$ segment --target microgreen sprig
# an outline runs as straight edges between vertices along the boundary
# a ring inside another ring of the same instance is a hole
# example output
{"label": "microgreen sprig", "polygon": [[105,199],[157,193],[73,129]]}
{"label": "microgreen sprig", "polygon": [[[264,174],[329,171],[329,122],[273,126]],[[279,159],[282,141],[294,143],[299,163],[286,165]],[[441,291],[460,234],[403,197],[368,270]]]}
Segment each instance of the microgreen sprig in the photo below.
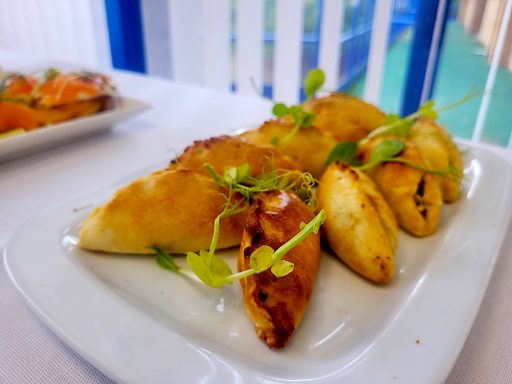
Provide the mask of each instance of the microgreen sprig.
{"label": "microgreen sprig", "polygon": [[335,161],[340,162],[344,164],[358,169],[362,171],[367,170],[386,162],[402,163],[422,172],[429,173],[441,176],[458,172],[455,168],[451,167],[446,169],[434,170],[424,167],[406,159],[398,157],[405,150],[405,143],[399,139],[388,139],[382,141],[376,145],[371,154],[368,163],[362,164],[357,155],[358,147],[358,142],[342,142],[336,145],[330,154],[326,162],[327,165]]}
{"label": "microgreen sprig", "polygon": [[324,222],[326,218],[324,210],[322,210],[307,224],[302,223],[300,231],[294,236],[276,250],[269,246],[264,245],[256,249],[250,256],[250,264],[251,268],[228,276],[224,280],[223,284],[231,284],[235,281],[264,271],[270,268],[273,274],[277,277],[281,277],[286,275],[293,271],[294,266],[291,262],[281,259],[290,251],[294,248],[312,233],[318,233],[319,229]]}
{"label": "microgreen sprig", "polygon": [[432,120],[436,120],[440,112],[442,112],[456,107],[464,103],[478,95],[477,91],[472,91],[459,100],[451,104],[442,107],[436,108],[433,100],[428,101],[424,104],[415,112],[402,118],[396,114],[390,114],[387,116],[387,120],[385,124],[369,133],[366,140],[376,137],[387,136],[408,137],[412,126],[416,120],[421,117],[425,117]]}
{"label": "microgreen sprig", "polygon": [[295,170],[277,169],[272,165],[270,172],[264,173],[256,177],[250,176],[250,170],[248,164],[244,164],[238,167],[230,167],[225,170],[223,176],[219,175],[210,164],[205,163],[204,167],[219,187],[229,189],[227,190],[242,195],[248,204],[254,194],[274,190],[287,190],[295,193],[310,205],[314,205],[313,192],[316,182],[310,173]]}
{"label": "microgreen sprig", "polygon": [[233,273],[231,269],[224,260],[219,257],[214,256],[210,265],[208,263],[209,256],[207,251],[201,251],[198,253],[191,252],[187,253],[187,262],[192,271],[181,268],[177,265],[170,254],[157,247],[151,247],[157,254],[156,259],[158,264],[163,268],[174,272],[183,274],[188,277],[195,279],[199,278],[202,282],[209,286],[216,288],[221,288],[226,285],[230,285],[236,281],[265,271],[269,269],[277,277],[282,277],[292,272],[294,268],[294,264],[282,259],[285,255],[299,244],[308,236],[312,233],[317,233],[326,218],[325,212],[321,210],[308,224],[302,223],[299,232],[276,250],[269,246],[264,245],[256,249],[250,256],[250,268],[241,272]]}
{"label": "microgreen sprig", "polygon": [[[292,119],[294,123],[294,127],[281,139],[275,137],[271,140],[271,144],[286,146],[296,133],[302,128],[308,128],[312,125],[316,115],[305,111],[300,105],[292,105],[288,106],[283,103],[276,103],[273,107],[272,112],[276,117],[281,118],[289,115]],[[323,85],[325,81],[325,75],[323,71],[317,68],[315,68],[308,72],[304,81],[304,90],[307,100],[312,99],[316,93]]]}
{"label": "microgreen sprig", "polygon": [[186,258],[191,271],[184,270],[177,265],[169,254],[156,247],[151,247],[157,253],[156,260],[161,267],[174,272],[181,273],[198,278],[207,285],[218,288],[237,280],[255,273],[259,273],[269,268],[278,277],[286,275],[293,270],[293,265],[287,261],[281,260],[284,255],[301,241],[312,231],[316,231],[326,218],[324,213],[310,225],[305,225],[297,235],[276,251],[269,247],[265,246],[258,248],[251,257],[251,272],[233,274],[227,263],[215,254],[216,249],[220,234],[220,220],[240,212],[248,207],[254,194],[278,189],[292,191],[305,197],[309,204],[313,201],[312,192],[316,182],[310,174],[298,171],[278,170],[273,167],[271,172],[257,177],[250,176],[250,168],[248,164],[226,168],[223,175],[218,174],[211,164],[205,163],[204,166],[216,184],[228,192],[224,195],[226,202],[221,213],[214,219],[211,243],[208,251],[188,252]]}

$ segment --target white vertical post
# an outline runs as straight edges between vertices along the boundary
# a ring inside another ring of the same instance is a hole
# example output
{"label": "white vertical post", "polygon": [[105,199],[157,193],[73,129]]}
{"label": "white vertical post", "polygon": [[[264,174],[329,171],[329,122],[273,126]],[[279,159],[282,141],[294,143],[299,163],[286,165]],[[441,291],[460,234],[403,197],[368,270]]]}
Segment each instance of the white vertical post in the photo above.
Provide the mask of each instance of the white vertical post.
{"label": "white vertical post", "polygon": [[104,0],[90,0],[89,2],[91,9],[92,21],[92,25],[94,37],[96,54],[97,59],[96,66],[102,69],[108,69],[112,68],[111,52],[106,15],[105,2]]}
{"label": "white vertical post", "polygon": [[[484,92],[475,124],[475,128],[473,133],[472,142],[476,143],[480,141],[482,136],[484,125],[488,110],[490,101],[501,56],[505,41],[506,34],[512,11],[512,0],[508,0],[505,7],[502,21],[500,27],[495,49],[492,59],[490,68],[485,87]],[[512,140],[509,139],[508,148],[512,148]]]}
{"label": "white vertical post", "polygon": [[80,49],[75,49],[73,60],[85,66],[91,67],[96,66],[98,61],[94,31],[94,26],[93,22],[92,9],[89,0],[68,0],[70,8],[70,13],[69,17],[72,23],[69,28],[73,31],[73,44]]}
{"label": "white vertical post", "polygon": [[30,30],[25,27],[22,22],[25,18],[25,13],[26,5],[25,1],[11,1],[10,3],[11,7],[9,17],[11,17],[13,21],[13,27],[14,35],[10,35],[15,37],[16,44],[15,46],[19,47],[18,49],[26,53],[30,53]]}
{"label": "white vertical post", "polygon": [[202,20],[202,10],[200,0],[169,0],[169,10],[170,16],[169,20],[171,48],[170,50],[173,74],[173,78],[178,81],[184,81],[198,84],[202,84],[204,80],[203,75]]}
{"label": "white vertical post", "polygon": [[323,70],[326,76],[325,87],[331,90],[336,90],[338,86],[339,67],[340,59],[340,35],[343,27],[344,7],[344,0],[324,0],[323,7],[323,13],[321,17],[321,27],[319,53],[319,68]]}
{"label": "white vertical post", "polygon": [[[29,35],[29,39],[30,55],[36,58],[44,57],[44,41],[41,33],[40,32],[44,26],[41,25],[39,16],[37,13],[37,0],[25,0],[24,15],[24,25],[26,25],[27,32]],[[18,3],[22,3],[19,0]]]}
{"label": "white vertical post", "polygon": [[168,5],[168,0],[141,0],[141,11],[143,23],[144,48],[147,67],[147,72],[152,75],[167,77],[171,77],[172,72],[171,68],[170,55],[169,16]]}
{"label": "white vertical post", "polygon": [[9,26],[9,22],[10,20],[6,5],[7,0],[0,0],[0,49],[5,49],[10,48],[11,44],[10,33],[11,28]]}
{"label": "white vertical post", "polygon": [[[58,31],[60,44],[58,47],[58,55],[57,59],[61,60],[78,62],[77,58],[79,55],[79,48],[76,44],[78,31],[74,29],[74,21],[76,18],[72,11],[72,5],[70,1],[64,0],[52,0],[52,10],[56,15],[56,20]],[[58,2],[58,5],[54,4]]]}
{"label": "white vertical post", "polygon": [[230,89],[231,81],[231,67],[230,63],[231,59],[230,40],[230,4],[228,0],[218,0],[214,1],[208,0],[203,0],[203,28],[204,50],[203,65],[205,85],[208,87],[226,91]]}
{"label": "white vertical post", "polygon": [[446,8],[446,0],[439,0],[438,6],[430,50],[429,53],[424,81],[423,83],[422,92],[420,100],[420,105],[424,104],[427,100],[429,93],[432,88],[432,83],[436,64],[436,59],[439,53],[439,49],[442,29],[444,21]]}
{"label": "white vertical post", "polygon": [[57,21],[58,19],[56,14],[53,9],[53,5],[51,0],[40,0],[38,5],[39,15],[41,21],[41,25],[45,25],[41,32],[43,35],[46,42],[45,46],[47,58],[57,58],[59,53],[60,37],[59,26]]}
{"label": "white vertical post", "polygon": [[375,7],[373,22],[373,29],[371,38],[366,80],[364,94],[364,99],[372,103],[377,104],[379,100],[383,73],[385,62],[385,57],[387,49],[391,15],[392,0],[377,0]]}
{"label": "white vertical post", "polygon": [[253,88],[251,81],[254,82],[258,92],[262,92],[263,80],[263,64],[264,32],[263,28],[264,18],[264,7],[263,0],[237,0],[237,16],[236,29],[237,33],[236,60],[236,75],[237,93],[252,94],[256,91]]}
{"label": "white vertical post", "polygon": [[276,27],[274,53],[273,94],[273,100],[289,103],[296,103],[299,98],[301,61],[302,51],[303,4],[303,0],[277,0],[276,7]]}

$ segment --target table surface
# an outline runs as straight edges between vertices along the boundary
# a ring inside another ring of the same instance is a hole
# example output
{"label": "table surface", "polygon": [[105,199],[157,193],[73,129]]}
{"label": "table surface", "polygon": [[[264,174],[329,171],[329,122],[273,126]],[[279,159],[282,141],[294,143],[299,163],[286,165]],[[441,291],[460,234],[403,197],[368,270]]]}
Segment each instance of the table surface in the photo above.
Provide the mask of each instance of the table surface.
{"label": "table surface", "polygon": [[[128,171],[141,169],[172,158],[190,143],[180,139],[180,132],[193,130],[193,137],[200,139],[230,132],[241,127],[254,126],[270,116],[270,104],[258,97],[244,97],[122,72],[115,72],[113,76],[122,94],[150,102],[153,108],[147,112],[117,125],[108,133],[5,163],[0,165],[0,247],[4,246],[11,235],[35,214],[63,199],[120,177],[115,171],[123,167]],[[111,381],[63,343],[26,307],[8,278],[3,263],[0,263],[0,383],[110,383]],[[446,383],[501,383],[512,382],[512,345],[509,341],[512,327],[512,283],[511,234],[504,242],[482,304],[469,336]],[[498,148],[490,147],[492,151],[512,164],[512,154]],[[0,61],[11,59],[0,52]],[[510,226],[507,233],[512,234]]]}

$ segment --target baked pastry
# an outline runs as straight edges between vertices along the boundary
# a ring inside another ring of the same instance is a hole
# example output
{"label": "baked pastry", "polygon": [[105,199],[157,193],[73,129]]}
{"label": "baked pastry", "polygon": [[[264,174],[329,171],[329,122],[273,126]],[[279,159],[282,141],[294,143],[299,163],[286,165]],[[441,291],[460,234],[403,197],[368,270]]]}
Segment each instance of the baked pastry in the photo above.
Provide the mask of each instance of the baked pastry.
{"label": "baked pastry", "polygon": [[222,174],[227,167],[237,167],[245,164],[249,164],[251,176],[256,177],[264,173],[270,173],[274,167],[277,169],[299,169],[300,165],[288,156],[282,154],[279,149],[266,145],[257,145],[243,141],[235,137],[223,135],[200,141],[195,141],[191,146],[187,147],[183,153],[169,165],[168,169],[176,169],[180,167],[192,170],[203,175],[210,175],[204,167],[205,162],[211,164],[218,174]]}
{"label": "baked pastry", "polygon": [[[277,348],[285,346],[296,329],[299,325],[307,307],[316,278],[319,264],[320,250],[320,235],[312,233],[283,257],[294,264],[294,270],[285,276],[277,277],[269,270],[240,280],[245,307],[249,316],[254,323],[257,335],[270,347]],[[247,220],[238,259],[238,270],[242,271],[250,268],[250,255],[259,247],[267,245],[276,250],[299,232],[301,223],[311,221],[314,216],[311,210],[296,196],[289,192],[276,190],[259,194],[254,199],[247,213]]]}
{"label": "baked pastry", "polygon": [[438,179],[441,189],[444,202],[450,203],[456,201],[460,195],[461,183],[463,175],[463,163],[461,154],[449,133],[439,124],[427,118],[418,118],[411,128],[409,134],[410,140],[418,149],[422,157],[431,170],[444,170],[444,174],[438,175]]}
{"label": "baked pastry", "polygon": [[319,178],[325,168],[325,161],[332,149],[337,143],[336,139],[329,135],[325,134],[314,126],[299,129],[290,139],[287,143],[278,143],[295,127],[294,123],[285,119],[269,120],[257,129],[245,132],[240,135],[241,140],[260,145],[269,145],[277,140],[278,148],[286,155],[292,158],[300,164],[302,169],[312,174],[314,178]]}
{"label": "baked pastry", "polygon": [[385,124],[386,120],[386,114],[373,105],[366,102],[356,97],[350,96],[340,93],[334,93],[328,96],[312,99],[307,101],[303,104],[303,108],[306,112],[315,114],[315,118],[313,124],[321,131],[332,136],[338,141],[357,141],[367,136],[369,132]]}
{"label": "baked pastry", "polygon": [[[440,218],[442,202],[441,190],[436,176],[426,171],[418,169],[406,164],[389,161],[373,167],[366,171],[380,190],[396,217],[399,227],[416,236],[426,236],[435,232]],[[423,169],[429,168],[421,156],[418,148],[409,141],[401,138],[405,145],[404,149],[397,157],[405,160]],[[364,141],[360,148],[360,154],[364,164],[369,162],[373,151],[381,141],[388,138],[375,138]]]}
{"label": "baked pastry", "polygon": [[[117,191],[110,201],[94,210],[84,222],[80,232],[79,246],[85,249],[118,253],[150,254],[155,252],[148,247],[156,246],[170,253],[183,253],[209,248],[213,232],[213,224],[216,217],[223,209],[226,199],[212,179],[189,170],[180,169],[156,172],[152,174],[138,179]],[[220,235],[217,246],[218,249],[230,247],[240,244],[245,222],[245,213],[241,212],[220,220]]]}
{"label": "baked pastry", "polygon": [[316,195],[319,207],[325,211],[326,219],[322,227],[322,234],[333,252],[352,269],[366,278],[376,283],[387,283],[392,279],[395,269],[395,252],[398,241],[398,226],[393,213],[383,197],[370,178],[360,171],[340,163],[330,163],[320,180]]}

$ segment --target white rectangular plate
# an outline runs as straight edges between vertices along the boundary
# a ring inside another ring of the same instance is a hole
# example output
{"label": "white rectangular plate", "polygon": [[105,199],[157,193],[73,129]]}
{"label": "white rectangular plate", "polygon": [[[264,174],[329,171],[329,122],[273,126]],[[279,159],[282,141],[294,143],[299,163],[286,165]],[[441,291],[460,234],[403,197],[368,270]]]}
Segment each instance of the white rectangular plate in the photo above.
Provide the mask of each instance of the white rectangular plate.
{"label": "white rectangular plate", "polygon": [[[465,154],[464,196],[457,203],[444,207],[439,229],[432,237],[419,239],[400,233],[396,278],[387,286],[373,285],[350,271],[333,255],[323,254],[318,278],[307,314],[288,346],[281,350],[271,350],[258,339],[243,307],[240,288],[237,284],[222,290],[211,289],[159,268],[152,257],[99,254],[81,250],[75,246],[80,224],[93,208],[107,200],[116,189],[138,176],[150,172],[145,170],[112,184],[71,199],[51,208],[28,222],[10,241],[5,251],[5,264],[12,280],[29,305],[58,336],[115,381],[131,383],[203,382],[222,383],[300,382],[325,383],[441,383],[449,373],[467,336],[480,304],[502,242],[511,212],[512,171],[506,162],[480,149],[470,147]],[[237,251],[227,251],[224,256],[234,267]]]}
{"label": "white rectangular plate", "polygon": [[0,140],[0,163],[31,154],[50,148],[81,139],[107,131],[116,123],[126,119],[148,108],[149,104],[135,99],[124,97],[119,97],[119,105],[112,109],[104,111],[91,115],[82,117],[56,124],[49,125],[23,134],[7,137]]}

